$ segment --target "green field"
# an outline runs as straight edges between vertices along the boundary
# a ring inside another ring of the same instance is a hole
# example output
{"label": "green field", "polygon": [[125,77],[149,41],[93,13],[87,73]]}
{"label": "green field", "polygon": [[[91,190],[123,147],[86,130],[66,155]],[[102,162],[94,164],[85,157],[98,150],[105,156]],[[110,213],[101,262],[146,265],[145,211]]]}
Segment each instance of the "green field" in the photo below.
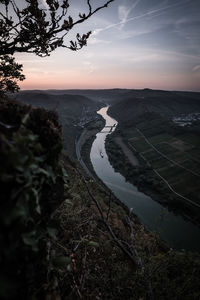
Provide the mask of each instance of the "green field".
{"label": "green field", "polygon": [[[183,129],[179,135],[176,130],[169,129],[172,131],[170,133],[168,129],[162,133],[158,130],[160,121],[160,129],[163,125],[161,119],[148,122],[140,121],[132,128],[129,127],[126,132],[124,128],[124,134],[128,141],[136,150],[140,156],[146,160],[143,164],[148,163],[153,169],[148,173],[147,177],[151,177],[153,176],[159,180],[167,194],[170,193],[178,199],[179,197],[174,194],[162,179],[153,172],[153,170],[157,171],[170,185],[174,191],[191,200],[197,203],[200,203],[200,141],[198,134],[194,134],[194,132],[183,132]],[[143,135],[147,138],[147,142],[143,136]],[[157,128],[152,127],[156,124]],[[140,129],[140,132],[136,129]]]}

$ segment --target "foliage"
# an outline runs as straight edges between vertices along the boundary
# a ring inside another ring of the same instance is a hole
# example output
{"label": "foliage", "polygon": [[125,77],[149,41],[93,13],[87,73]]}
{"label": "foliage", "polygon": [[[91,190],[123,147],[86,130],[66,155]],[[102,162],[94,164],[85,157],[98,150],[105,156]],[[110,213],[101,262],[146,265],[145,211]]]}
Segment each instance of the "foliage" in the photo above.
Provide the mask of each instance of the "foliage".
{"label": "foliage", "polygon": [[81,35],[77,32],[76,39],[66,43],[65,38],[73,28],[85,21],[98,11],[108,6],[113,0],[105,1],[104,4],[93,8],[89,0],[87,0],[87,13],[79,13],[78,19],[74,20],[68,13],[70,5],[68,0],[64,0],[60,1],[56,0],[45,0],[41,3],[37,0],[24,0],[17,4],[15,0],[0,0],[0,90],[1,94],[7,92],[16,92],[20,89],[17,84],[17,80],[21,81],[25,79],[24,75],[21,73],[22,69],[22,65],[15,63],[13,55],[17,52],[33,53],[42,57],[47,56],[58,47],[63,47],[74,51],[78,50],[87,45],[87,41],[91,34],[91,31]]}
{"label": "foliage", "polygon": [[200,267],[200,258],[197,254],[181,252],[171,251],[166,255],[162,255],[152,256],[149,262],[149,267],[152,285],[156,300],[157,299],[198,299],[200,295],[199,285]]}
{"label": "foliage", "polygon": [[17,80],[22,81],[26,78],[25,77],[21,72],[22,70],[22,65],[15,62],[15,58],[8,55],[2,55],[4,56],[0,56],[0,91],[4,93],[9,91],[10,92],[16,92],[19,90],[19,86],[17,84]]}
{"label": "foliage", "polygon": [[60,47],[64,47],[75,51],[80,49],[87,44],[87,40],[92,32],[81,35],[77,33],[75,41],[71,41],[67,45],[64,40],[64,39],[76,25],[81,24],[102,8],[107,7],[113,0],[105,1],[103,5],[93,8],[89,0],[87,0],[87,13],[81,12],[75,21],[68,13],[70,7],[69,0],[64,0],[60,1],[56,0],[44,0],[44,6],[40,5],[39,0],[26,0],[20,1],[20,5],[17,5],[15,1],[11,0],[1,0],[0,3],[1,9],[0,18],[0,55],[10,54],[12,55],[16,52],[23,52],[34,53],[40,56],[46,56],[57,48]]}
{"label": "foliage", "polygon": [[[1,268],[0,275],[1,280],[0,293],[0,299],[16,299],[16,295],[21,299],[27,299],[34,288],[41,284],[40,281],[44,282],[48,266],[47,255],[47,242],[49,238],[55,238],[56,228],[51,219],[51,214],[63,199],[64,183],[63,170],[59,163],[59,159],[61,148],[61,137],[57,119],[55,113],[39,109],[34,110],[27,106],[20,105],[14,101],[10,102],[6,101],[1,103],[0,108],[0,117],[2,117],[0,139],[0,160],[1,170],[0,177],[1,199],[0,218],[1,236],[0,240],[1,244],[0,257]],[[51,147],[47,139],[54,141],[56,146]],[[16,118],[12,120],[6,116],[12,117],[12,113]],[[34,123],[37,122],[38,129]]]}
{"label": "foliage", "polygon": [[[96,207],[89,197],[86,187],[77,170],[78,166],[72,165],[70,161],[64,158],[64,163],[69,175],[69,194],[67,198],[56,212],[55,217],[61,224],[62,232],[55,244],[55,248],[60,252],[60,256],[67,255],[71,257],[71,261],[67,267],[63,267],[57,274],[59,289],[59,294],[62,299],[178,299],[198,299],[200,294],[200,288],[198,283],[200,271],[200,258],[198,254],[194,254],[183,252],[176,252],[163,245],[157,237],[152,233],[147,231],[139,221],[133,215],[131,218],[132,227],[134,235],[134,244],[140,257],[143,261],[143,267],[139,268],[135,271],[132,264],[116,245],[109,235],[97,211]],[[109,223],[119,239],[126,245],[130,245],[131,238],[130,229],[127,225],[127,210],[122,207],[122,204],[117,202],[112,194],[112,201],[108,194],[94,182],[88,179],[87,183],[92,193],[99,202]],[[153,296],[149,296],[149,289],[148,283],[151,285]],[[62,258],[57,262],[64,260],[64,264],[67,258]]]}

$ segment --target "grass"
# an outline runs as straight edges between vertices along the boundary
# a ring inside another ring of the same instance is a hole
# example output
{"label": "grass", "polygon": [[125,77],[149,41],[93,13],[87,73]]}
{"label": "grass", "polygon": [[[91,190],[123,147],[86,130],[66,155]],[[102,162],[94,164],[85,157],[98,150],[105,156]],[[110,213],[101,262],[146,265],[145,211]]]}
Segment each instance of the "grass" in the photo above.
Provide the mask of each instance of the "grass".
{"label": "grass", "polygon": [[136,139],[138,140],[130,141],[131,145],[133,145],[136,149],[138,152],[142,152],[147,150],[150,149],[151,149],[151,148],[142,137],[138,138]]}
{"label": "grass", "polygon": [[177,152],[177,149],[176,149],[168,143],[166,142],[162,142],[160,143],[159,143],[155,145],[156,149],[164,154],[167,154],[168,155],[172,153]]}
{"label": "grass", "polygon": [[194,148],[190,150],[189,153],[193,158],[194,159],[199,161],[200,163],[200,149],[198,148]]}
{"label": "grass", "polygon": [[174,139],[173,137],[168,134],[165,133],[163,134],[156,135],[148,139],[150,143],[153,143],[151,144],[155,145],[159,143],[166,142],[164,143],[168,142],[168,143],[173,141]]}

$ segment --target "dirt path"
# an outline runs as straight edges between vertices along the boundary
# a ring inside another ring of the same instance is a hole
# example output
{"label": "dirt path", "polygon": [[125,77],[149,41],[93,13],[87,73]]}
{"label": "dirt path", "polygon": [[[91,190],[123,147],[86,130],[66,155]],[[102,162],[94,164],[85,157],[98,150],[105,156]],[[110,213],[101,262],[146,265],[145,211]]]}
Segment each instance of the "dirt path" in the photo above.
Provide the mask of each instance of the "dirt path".
{"label": "dirt path", "polygon": [[127,146],[123,141],[121,137],[117,137],[114,139],[115,141],[122,150],[127,158],[129,159],[130,163],[134,166],[138,166],[139,164],[138,160],[137,159],[133,153]]}

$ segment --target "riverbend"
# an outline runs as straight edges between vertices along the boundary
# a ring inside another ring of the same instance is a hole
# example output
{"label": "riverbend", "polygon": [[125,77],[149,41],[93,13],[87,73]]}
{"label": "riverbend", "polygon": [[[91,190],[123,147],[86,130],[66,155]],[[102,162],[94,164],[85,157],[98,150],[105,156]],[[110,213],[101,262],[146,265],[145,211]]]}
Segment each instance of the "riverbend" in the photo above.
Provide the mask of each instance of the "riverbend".
{"label": "riverbend", "polygon": [[112,191],[119,200],[125,204],[128,208],[132,208],[133,212],[138,216],[140,220],[147,228],[156,233],[171,247],[177,249],[184,249],[194,251],[200,251],[200,228],[197,226],[186,220],[181,216],[168,211],[168,209],[138,190],[137,187],[127,182],[123,176],[119,173],[115,172],[109,161],[105,148],[105,144],[106,136],[114,131],[117,126],[117,121],[107,115],[108,106],[100,109],[97,113],[101,115],[106,121],[105,127],[96,136],[91,148],[90,157],[93,167],[97,175]]}

